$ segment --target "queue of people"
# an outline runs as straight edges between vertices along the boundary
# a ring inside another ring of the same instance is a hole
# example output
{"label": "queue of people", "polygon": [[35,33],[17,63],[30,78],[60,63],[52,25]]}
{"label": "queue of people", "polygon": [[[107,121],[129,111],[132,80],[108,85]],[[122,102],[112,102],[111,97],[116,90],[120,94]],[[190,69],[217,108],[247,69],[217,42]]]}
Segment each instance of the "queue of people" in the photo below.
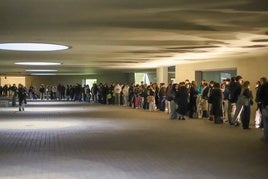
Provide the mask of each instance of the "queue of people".
{"label": "queue of people", "polygon": [[218,124],[228,123],[235,126],[242,124],[243,129],[250,129],[250,125],[251,109],[254,101],[257,105],[255,123],[256,128],[264,128],[265,140],[268,141],[268,83],[266,78],[262,77],[256,84],[256,97],[254,100],[249,81],[244,81],[241,76],[237,76],[230,79],[223,80],[221,84],[212,81],[207,82],[203,79],[198,87],[196,81],[185,80],[184,82],[176,83],[172,82],[166,86],[164,83],[159,84],[153,83],[147,85],[142,82],[139,84],[127,84],[113,83],[109,86],[107,83],[94,84],[91,88],[87,85],[82,86],[79,84],[66,86],[59,84],[55,86],[48,85],[46,86],[42,84],[39,89],[39,95],[34,87],[30,85],[29,90],[20,84],[17,88],[15,84],[9,88],[11,92],[1,90],[0,96],[6,95],[10,92],[13,98],[12,106],[16,106],[16,96],[19,102],[19,111],[24,111],[24,105],[27,103],[26,98],[32,99],[51,100],[60,100],[83,101],[89,103],[112,104],[126,106],[137,109],[142,109],[152,111],[166,111],[169,115],[169,119],[174,120],[185,120],[187,115],[188,118],[199,118],[208,119]]}

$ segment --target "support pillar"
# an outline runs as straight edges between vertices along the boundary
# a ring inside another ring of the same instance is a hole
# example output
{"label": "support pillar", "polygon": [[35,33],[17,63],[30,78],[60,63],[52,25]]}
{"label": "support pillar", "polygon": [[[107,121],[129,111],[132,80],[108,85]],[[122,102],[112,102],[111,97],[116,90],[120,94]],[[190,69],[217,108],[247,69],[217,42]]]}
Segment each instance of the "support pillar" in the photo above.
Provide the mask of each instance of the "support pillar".
{"label": "support pillar", "polygon": [[159,84],[161,83],[165,83],[167,86],[169,82],[168,79],[168,67],[158,67],[156,70],[157,79],[157,83]]}

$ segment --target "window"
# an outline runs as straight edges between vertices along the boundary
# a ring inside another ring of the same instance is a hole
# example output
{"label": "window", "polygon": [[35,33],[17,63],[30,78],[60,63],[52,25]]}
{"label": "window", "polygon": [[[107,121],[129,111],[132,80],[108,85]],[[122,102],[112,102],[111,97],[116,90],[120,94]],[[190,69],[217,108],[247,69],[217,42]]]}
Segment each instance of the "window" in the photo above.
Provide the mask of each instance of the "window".
{"label": "window", "polygon": [[135,84],[140,84],[142,80],[144,83],[145,84],[150,84],[150,81],[147,73],[135,73]]}

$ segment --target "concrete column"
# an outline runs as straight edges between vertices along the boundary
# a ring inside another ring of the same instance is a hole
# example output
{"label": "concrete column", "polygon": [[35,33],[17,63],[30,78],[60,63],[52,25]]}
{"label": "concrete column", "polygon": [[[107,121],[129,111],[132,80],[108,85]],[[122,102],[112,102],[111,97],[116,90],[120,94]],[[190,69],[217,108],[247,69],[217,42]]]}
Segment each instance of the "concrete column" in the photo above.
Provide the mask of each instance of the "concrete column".
{"label": "concrete column", "polygon": [[158,84],[163,83],[165,83],[167,85],[169,81],[168,80],[168,67],[160,67],[156,69],[157,82]]}

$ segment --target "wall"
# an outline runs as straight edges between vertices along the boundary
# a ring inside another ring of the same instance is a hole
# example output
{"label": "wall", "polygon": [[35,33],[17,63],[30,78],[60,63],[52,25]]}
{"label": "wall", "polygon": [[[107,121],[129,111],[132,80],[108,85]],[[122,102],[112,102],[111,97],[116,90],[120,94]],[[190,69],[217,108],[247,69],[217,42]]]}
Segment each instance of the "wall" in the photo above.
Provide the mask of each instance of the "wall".
{"label": "wall", "polygon": [[31,84],[32,85],[38,89],[41,84],[48,85],[57,85],[60,83],[64,85],[71,84],[69,85],[82,84],[82,79],[96,79],[98,80],[97,83],[106,83],[109,85],[114,82],[117,83],[130,83],[134,81],[134,74],[132,73],[121,73],[115,72],[113,73],[102,73],[98,75],[78,76],[72,75],[74,76],[26,76],[26,85],[28,88]]}
{"label": "wall", "polygon": [[7,85],[11,85],[12,86],[14,84],[16,84],[17,87],[19,83],[20,84],[25,85],[25,77],[16,77],[6,76],[2,76],[0,81],[0,85],[3,86],[7,84]]}
{"label": "wall", "polygon": [[217,70],[226,69],[237,69],[237,74],[242,76],[245,80],[247,80],[251,82],[251,86],[254,87],[256,81],[260,79],[263,76],[268,77],[268,69],[267,71],[268,61],[264,58],[266,57],[257,57],[259,58],[242,59],[238,59],[221,61],[207,62],[203,62],[192,64],[181,64],[176,66],[176,81],[183,81],[186,79],[194,80],[195,78],[195,71]]}

